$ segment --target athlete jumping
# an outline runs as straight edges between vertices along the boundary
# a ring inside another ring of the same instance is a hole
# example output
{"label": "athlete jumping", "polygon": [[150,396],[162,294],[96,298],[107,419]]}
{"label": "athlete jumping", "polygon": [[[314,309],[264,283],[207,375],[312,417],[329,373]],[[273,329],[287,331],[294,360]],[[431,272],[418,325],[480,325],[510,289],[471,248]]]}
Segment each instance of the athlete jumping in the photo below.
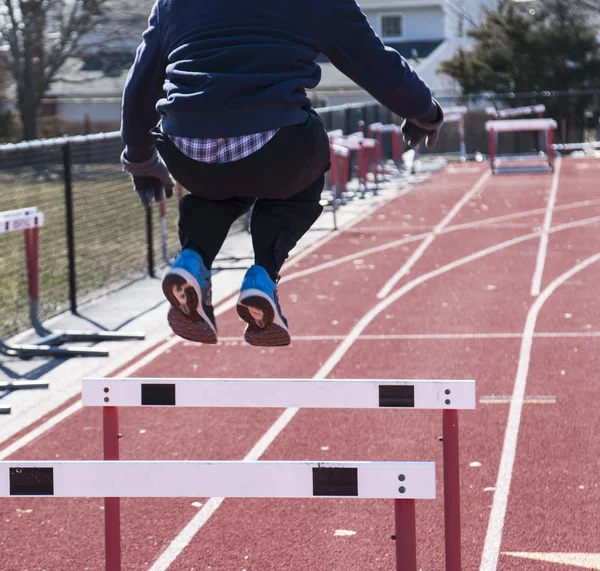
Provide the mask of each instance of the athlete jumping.
{"label": "athlete jumping", "polygon": [[174,179],[189,192],[180,202],[179,235],[182,249],[163,281],[163,291],[171,306],[168,317],[169,325],[178,336],[200,343],[216,343],[218,336],[211,298],[211,267],[234,221],[252,207],[251,232],[255,261],[244,276],[237,305],[238,314],[247,323],[244,338],[254,346],[281,346],[290,344],[289,326],[281,310],[277,290],[280,270],[290,251],[321,215],[320,198],[330,161],[329,141],[326,131],[306,92],[318,86],[322,72],[315,59],[323,53],[335,66],[395,114],[404,118],[403,131],[406,142],[414,148],[424,140],[429,148],[434,147],[444,114],[428,87],[398,52],[383,45],[355,0],[233,0],[158,0],[154,5],[123,92],[121,134],[125,147],[121,159],[144,206],[173,196]]}

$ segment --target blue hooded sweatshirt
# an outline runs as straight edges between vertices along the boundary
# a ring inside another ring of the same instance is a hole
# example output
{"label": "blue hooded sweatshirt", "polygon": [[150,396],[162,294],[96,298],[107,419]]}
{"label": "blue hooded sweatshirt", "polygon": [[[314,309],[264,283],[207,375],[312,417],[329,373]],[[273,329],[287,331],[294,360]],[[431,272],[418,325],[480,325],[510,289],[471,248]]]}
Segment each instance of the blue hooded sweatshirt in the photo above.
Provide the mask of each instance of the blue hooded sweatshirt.
{"label": "blue hooded sweatshirt", "polygon": [[311,105],[307,92],[319,84],[322,70],[315,61],[322,52],[341,71],[394,113],[404,118],[419,118],[431,112],[432,98],[430,90],[398,52],[385,46],[371,27],[355,0],[157,0],[152,9],[148,25],[128,76],[123,95],[121,132],[123,141],[134,156],[150,155],[153,144],[148,132],[160,122],[164,132],[172,136],[196,138],[219,138],[251,134],[305,122]]}

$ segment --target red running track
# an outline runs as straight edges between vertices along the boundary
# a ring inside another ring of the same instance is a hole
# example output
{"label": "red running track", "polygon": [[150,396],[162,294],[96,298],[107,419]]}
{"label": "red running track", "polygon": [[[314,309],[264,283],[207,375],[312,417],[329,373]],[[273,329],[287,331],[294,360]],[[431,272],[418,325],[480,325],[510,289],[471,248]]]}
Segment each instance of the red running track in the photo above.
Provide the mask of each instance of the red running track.
{"label": "red running track", "polygon": [[[222,340],[215,348],[177,342],[140,369],[134,376],[178,377],[474,378],[478,382],[478,410],[461,414],[461,446],[464,570],[560,570],[566,568],[600,569],[600,538],[597,532],[600,495],[597,480],[599,450],[596,363],[600,338],[600,302],[595,290],[600,277],[600,202],[596,194],[600,161],[564,159],[555,174],[488,176],[488,165],[451,166],[387,204],[287,269],[279,294],[295,338],[290,348],[256,349],[242,343],[243,324],[231,309],[217,319]],[[244,571],[297,570],[357,571],[394,569],[393,504],[387,501],[339,500],[216,500],[192,499],[122,500],[123,569]],[[417,503],[419,566],[425,570],[443,570],[443,545],[441,416],[436,412],[299,410],[262,453],[262,460],[426,460],[438,463],[439,500]],[[6,571],[93,571],[103,569],[103,501],[34,498],[2,500],[1,570]],[[123,409],[120,415],[123,459],[243,459],[284,411],[267,409]],[[84,409],[76,412],[13,455],[14,459],[102,459],[101,411]],[[376,295],[408,263],[411,267],[383,300]],[[535,275],[541,276],[540,295],[531,295]],[[178,535],[189,523],[194,529],[183,538]]]}

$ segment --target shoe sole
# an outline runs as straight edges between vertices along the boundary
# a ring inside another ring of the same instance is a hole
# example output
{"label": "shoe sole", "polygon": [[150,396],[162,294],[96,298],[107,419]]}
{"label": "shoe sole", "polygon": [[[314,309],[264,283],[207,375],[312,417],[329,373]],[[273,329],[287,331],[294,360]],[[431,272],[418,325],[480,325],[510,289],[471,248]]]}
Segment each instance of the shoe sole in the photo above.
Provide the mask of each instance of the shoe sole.
{"label": "shoe sole", "polygon": [[291,343],[291,339],[289,331],[277,313],[277,311],[272,302],[268,297],[253,292],[249,294],[241,296],[237,304],[237,311],[240,318],[248,324],[244,334],[244,338],[247,343],[253,346],[271,347],[286,346]]}
{"label": "shoe sole", "polygon": [[[163,292],[166,298],[172,306],[168,314],[168,323],[175,334],[187,340],[205,344],[217,344],[217,332],[203,308],[200,291],[193,286],[188,279],[178,273],[168,273],[162,283]],[[175,289],[185,295],[186,303],[182,304],[175,294]]]}

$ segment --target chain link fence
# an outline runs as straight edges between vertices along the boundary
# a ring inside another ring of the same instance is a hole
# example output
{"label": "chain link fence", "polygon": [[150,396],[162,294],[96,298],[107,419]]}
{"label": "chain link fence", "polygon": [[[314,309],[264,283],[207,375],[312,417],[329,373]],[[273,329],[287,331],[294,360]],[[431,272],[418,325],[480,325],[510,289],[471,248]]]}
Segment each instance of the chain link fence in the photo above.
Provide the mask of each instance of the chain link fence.
{"label": "chain link fence", "polygon": [[[119,133],[59,138],[0,146],[0,211],[36,206],[45,214],[45,225],[40,229],[39,272],[39,318],[43,321],[66,310],[76,311],[79,305],[159,271],[167,265],[178,252],[179,245],[177,229],[178,207],[176,198],[147,209],[142,208],[132,188],[128,174],[122,171],[119,157],[123,147]],[[23,232],[0,234],[0,338],[7,338],[30,327],[26,266]],[[356,132],[361,121],[368,125],[376,122],[392,120],[389,112],[374,102],[326,108],[319,110],[328,131],[340,129],[347,133]],[[246,231],[241,219],[231,231]]]}

